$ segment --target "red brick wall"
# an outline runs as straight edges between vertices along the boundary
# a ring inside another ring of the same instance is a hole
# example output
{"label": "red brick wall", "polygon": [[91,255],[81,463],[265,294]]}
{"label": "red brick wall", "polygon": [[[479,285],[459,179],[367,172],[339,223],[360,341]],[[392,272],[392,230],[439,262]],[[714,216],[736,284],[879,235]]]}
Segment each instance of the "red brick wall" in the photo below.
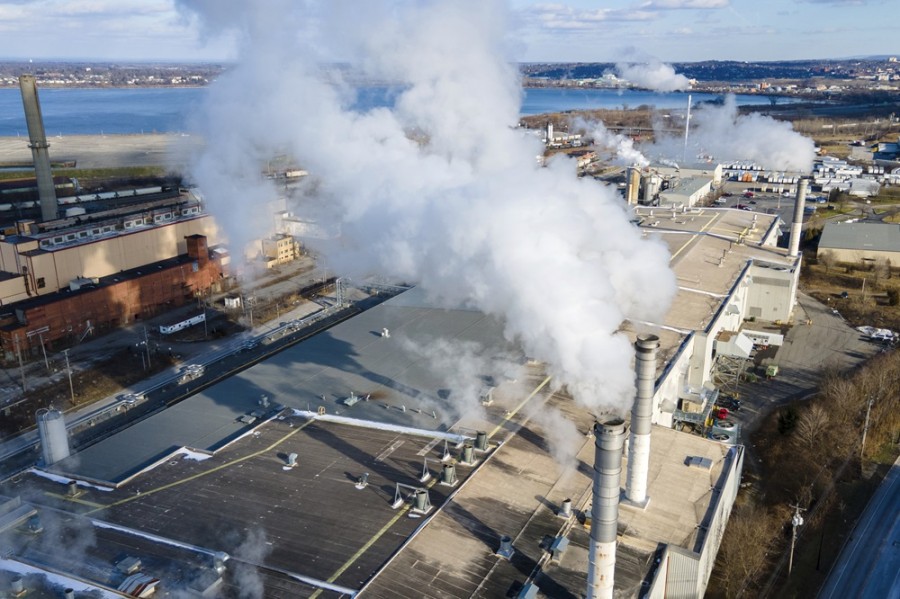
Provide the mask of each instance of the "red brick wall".
{"label": "red brick wall", "polygon": [[82,336],[90,323],[94,328],[94,334],[100,334],[117,327],[152,317],[171,309],[196,300],[196,293],[208,293],[210,288],[220,280],[223,271],[218,260],[212,260],[194,270],[194,262],[161,268],[157,265],[148,265],[141,276],[82,292],[51,302],[24,310],[26,324],[14,323],[0,331],[0,338],[7,361],[15,358],[15,337],[26,353],[34,349],[40,352],[40,341],[35,334],[28,340],[27,332],[49,327],[42,335],[45,345],[52,346],[54,341],[62,340],[64,344],[70,344]]}

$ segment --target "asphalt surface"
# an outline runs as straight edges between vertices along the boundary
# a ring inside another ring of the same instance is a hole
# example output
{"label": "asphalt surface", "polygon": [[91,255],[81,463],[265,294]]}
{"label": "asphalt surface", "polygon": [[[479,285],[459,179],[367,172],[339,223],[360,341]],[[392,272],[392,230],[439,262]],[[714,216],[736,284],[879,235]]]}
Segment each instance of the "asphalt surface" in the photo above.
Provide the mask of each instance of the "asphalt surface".
{"label": "asphalt surface", "polygon": [[852,597],[862,599],[884,599],[900,597],[900,458],[898,458],[868,505],[866,510],[854,529],[838,560],[833,567],[825,584],[818,595],[819,599],[842,599]]}

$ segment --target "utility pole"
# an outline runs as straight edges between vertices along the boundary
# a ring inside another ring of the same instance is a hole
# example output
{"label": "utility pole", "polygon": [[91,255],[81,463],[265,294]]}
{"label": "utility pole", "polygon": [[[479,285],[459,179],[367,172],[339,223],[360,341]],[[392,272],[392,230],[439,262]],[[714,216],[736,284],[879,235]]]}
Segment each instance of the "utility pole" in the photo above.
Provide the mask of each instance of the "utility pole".
{"label": "utility pole", "polygon": [[75,400],[74,389],[72,380],[72,376],[70,366],[68,353],[69,349],[68,348],[63,350],[65,358],[69,384],[70,390],[70,394],[73,407],[76,403]]}
{"label": "utility pole", "polygon": [[42,333],[39,333],[39,339],[41,346],[46,368],[48,372],[50,374],[50,370],[49,363],[44,343],[42,337]]}
{"label": "utility pole", "polygon": [[143,327],[144,333],[144,339],[147,357],[147,364],[148,370],[151,365],[149,339],[148,330],[146,326]]}
{"label": "utility pole", "polygon": [[25,374],[22,356],[17,333],[14,337],[14,343],[19,364],[22,381],[23,392],[27,392],[27,388]]}
{"label": "utility pole", "polygon": [[860,456],[861,460],[863,459],[866,440],[868,425],[869,427],[869,422],[871,409],[874,403],[874,398],[869,398],[867,403],[867,407],[862,438],[861,445]]}
{"label": "utility pole", "polygon": [[794,508],[794,514],[791,521],[792,529],[792,534],[788,568],[788,577],[791,574],[793,558],[797,534],[797,529],[805,523],[800,513],[802,511],[806,510],[799,508],[799,505],[793,505],[790,507]]}

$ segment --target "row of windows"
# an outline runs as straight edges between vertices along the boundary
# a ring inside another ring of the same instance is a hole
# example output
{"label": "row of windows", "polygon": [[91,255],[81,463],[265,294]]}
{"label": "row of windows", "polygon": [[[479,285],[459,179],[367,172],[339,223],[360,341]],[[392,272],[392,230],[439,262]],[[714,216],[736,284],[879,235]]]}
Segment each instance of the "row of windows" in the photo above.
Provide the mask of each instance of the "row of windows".
{"label": "row of windows", "polygon": [[[52,238],[42,239],[40,242],[41,247],[47,248],[52,246],[113,232],[117,229],[117,225],[108,225],[56,236]],[[138,218],[124,221],[123,225],[124,229],[128,230],[145,225],[156,223],[160,223],[169,222],[175,219],[177,215],[175,212],[167,212],[162,214],[158,214],[153,217]],[[186,208],[180,211],[180,215],[186,216],[200,214],[200,206],[195,206]]]}

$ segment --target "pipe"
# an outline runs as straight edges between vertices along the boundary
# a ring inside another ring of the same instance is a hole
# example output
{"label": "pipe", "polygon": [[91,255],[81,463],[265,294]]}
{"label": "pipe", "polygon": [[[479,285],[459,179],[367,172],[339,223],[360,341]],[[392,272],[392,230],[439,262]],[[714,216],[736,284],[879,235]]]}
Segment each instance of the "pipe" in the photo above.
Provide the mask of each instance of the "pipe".
{"label": "pipe", "polygon": [[42,118],[35,77],[31,75],[20,75],[19,81],[29,136],[29,143],[32,153],[43,221],[55,220],[58,215],[57,200],[52,175],[48,147]]}
{"label": "pipe", "polygon": [[799,255],[799,245],[801,236],[805,203],[808,186],[808,179],[802,177],[798,183],[798,188],[793,219],[791,226],[789,242],[789,256],[796,257]]}
{"label": "pipe", "polygon": [[626,490],[626,498],[630,503],[644,507],[647,503],[647,487],[650,451],[652,415],[656,376],[657,358],[657,350],[659,346],[659,338],[655,335],[639,335],[634,345],[636,353],[635,362],[637,394],[632,410],[629,445]]}
{"label": "pipe", "polygon": [[590,538],[587,590],[587,599],[613,599],[616,551],[618,508],[620,489],[621,463],[626,428],[624,420],[618,418],[601,423],[594,423],[595,451],[591,529]]}

